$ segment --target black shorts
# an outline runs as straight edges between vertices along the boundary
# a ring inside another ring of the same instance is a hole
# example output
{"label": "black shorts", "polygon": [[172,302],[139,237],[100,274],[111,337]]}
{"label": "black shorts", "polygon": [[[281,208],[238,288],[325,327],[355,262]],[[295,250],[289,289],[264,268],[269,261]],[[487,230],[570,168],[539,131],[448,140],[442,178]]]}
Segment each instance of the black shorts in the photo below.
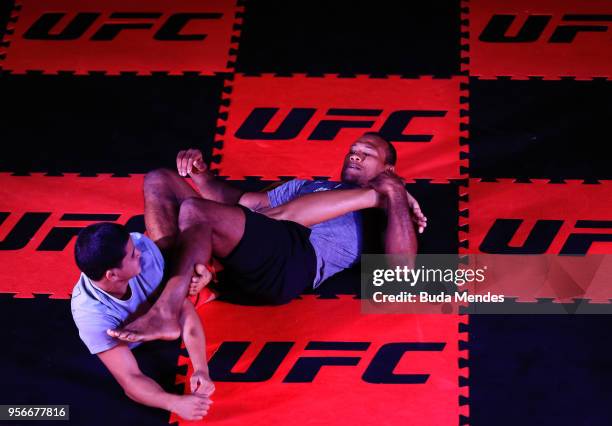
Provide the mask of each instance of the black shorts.
{"label": "black shorts", "polygon": [[224,268],[219,289],[222,297],[228,300],[251,304],[281,304],[289,302],[312,285],[316,274],[316,255],[309,238],[311,230],[295,222],[271,219],[242,206],[246,218],[244,234],[240,242],[228,256],[218,260],[223,264]]}

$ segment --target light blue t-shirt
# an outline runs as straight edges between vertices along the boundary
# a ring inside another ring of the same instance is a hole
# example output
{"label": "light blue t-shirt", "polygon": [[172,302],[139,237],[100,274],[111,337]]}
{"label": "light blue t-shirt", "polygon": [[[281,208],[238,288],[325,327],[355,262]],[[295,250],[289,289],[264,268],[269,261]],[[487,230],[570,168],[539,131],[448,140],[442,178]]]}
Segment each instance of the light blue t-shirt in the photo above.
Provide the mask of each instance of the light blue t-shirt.
{"label": "light blue t-shirt", "polygon": [[[116,328],[145,313],[153,303],[148,299],[162,281],[164,270],[164,259],[158,247],[147,237],[138,233],[130,233],[132,240],[136,248],[141,251],[140,263],[142,272],[129,281],[132,296],[127,300],[121,300],[112,296],[95,285],[86,275],[82,273],[72,292],[71,307],[73,318],[79,331],[79,336],[92,354],[103,352],[118,345],[119,341],[107,335],[106,330]],[[128,347],[132,348],[139,343],[130,343]]]}
{"label": "light blue t-shirt", "polygon": [[[360,212],[351,212],[330,220],[311,226],[310,241],[315,251],[317,259],[317,269],[315,279],[313,283],[313,288],[317,288],[322,282],[336,273],[349,267],[356,263],[360,258],[362,247],[362,225]],[[271,207],[273,208],[286,203],[294,199],[309,193],[339,189],[348,189],[355,188],[355,186],[337,182],[299,180],[295,179],[283,184],[267,193]]]}

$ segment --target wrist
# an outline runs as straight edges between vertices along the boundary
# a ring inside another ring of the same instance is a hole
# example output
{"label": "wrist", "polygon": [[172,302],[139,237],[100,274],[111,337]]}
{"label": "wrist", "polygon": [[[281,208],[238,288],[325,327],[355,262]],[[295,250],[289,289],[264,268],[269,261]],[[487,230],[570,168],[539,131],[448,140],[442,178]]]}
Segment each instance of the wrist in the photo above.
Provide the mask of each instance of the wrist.
{"label": "wrist", "polygon": [[408,198],[406,195],[406,191],[391,191],[387,196],[387,207],[395,209],[399,209],[408,208]]}
{"label": "wrist", "polygon": [[175,412],[175,407],[181,397],[182,396],[178,395],[168,393],[164,399],[164,403],[162,403],[166,406],[162,407],[167,411],[171,412]]}
{"label": "wrist", "polygon": [[366,199],[366,205],[369,207],[378,207],[381,201],[381,194],[378,193],[375,189],[371,188],[365,191],[364,195]]}
{"label": "wrist", "polygon": [[394,189],[388,192],[386,195],[390,203],[403,203],[403,202],[407,203],[408,201],[407,195],[405,190],[402,188],[397,188],[399,189]]}
{"label": "wrist", "polygon": [[205,363],[204,365],[199,365],[201,366],[194,365],[194,370],[193,374],[200,374],[204,375],[206,379],[210,380],[209,371],[208,367]]}

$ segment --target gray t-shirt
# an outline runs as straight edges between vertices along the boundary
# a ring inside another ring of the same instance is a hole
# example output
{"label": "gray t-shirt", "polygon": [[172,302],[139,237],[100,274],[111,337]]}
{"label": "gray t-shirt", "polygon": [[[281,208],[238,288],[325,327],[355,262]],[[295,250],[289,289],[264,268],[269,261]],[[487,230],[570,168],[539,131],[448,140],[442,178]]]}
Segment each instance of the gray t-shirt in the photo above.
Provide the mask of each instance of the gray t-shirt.
{"label": "gray t-shirt", "polygon": [[[336,273],[353,265],[359,260],[362,249],[362,233],[361,214],[357,212],[351,212],[333,219],[311,226],[310,241],[314,248],[317,259],[317,267],[316,276],[312,288],[318,287],[322,282]],[[315,192],[339,189],[348,189],[355,188],[355,186],[337,182],[299,180],[295,179],[267,192],[271,208],[279,206],[303,195]]]}
{"label": "gray t-shirt", "polygon": [[[130,233],[132,240],[137,249],[141,251],[141,273],[129,281],[132,296],[127,300],[121,300],[112,296],[95,285],[86,275],[82,273],[72,292],[71,307],[73,318],[79,331],[79,336],[92,354],[100,353],[116,346],[119,341],[107,335],[106,330],[116,328],[147,311],[152,303],[148,299],[162,281],[164,270],[164,260],[159,249],[150,239],[139,233]],[[129,343],[131,349],[139,343]]]}

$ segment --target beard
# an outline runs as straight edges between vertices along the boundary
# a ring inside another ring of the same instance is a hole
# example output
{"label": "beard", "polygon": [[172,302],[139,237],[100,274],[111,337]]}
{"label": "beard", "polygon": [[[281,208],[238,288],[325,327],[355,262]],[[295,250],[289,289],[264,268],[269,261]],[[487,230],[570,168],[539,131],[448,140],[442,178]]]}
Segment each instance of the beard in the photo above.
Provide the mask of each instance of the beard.
{"label": "beard", "polygon": [[346,167],[342,169],[341,176],[341,181],[344,183],[351,184],[360,185],[361,181],[361,176],[359,173],[355,173],[352,169],[347,169]]}

